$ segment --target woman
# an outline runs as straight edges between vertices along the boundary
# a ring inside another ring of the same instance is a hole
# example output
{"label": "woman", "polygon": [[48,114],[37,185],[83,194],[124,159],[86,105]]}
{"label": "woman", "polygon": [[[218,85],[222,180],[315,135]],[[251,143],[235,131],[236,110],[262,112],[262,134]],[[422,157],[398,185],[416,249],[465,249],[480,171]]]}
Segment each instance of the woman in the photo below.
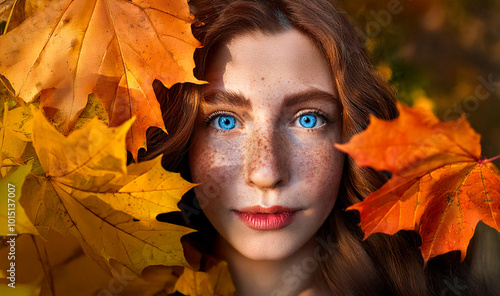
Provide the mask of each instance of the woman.
{"label": "woman", "polygon": [[[196,76],[209,82],[206,86],[176,85],[168,91],[158,86],[158,93],[169,135],[165,138],[160,132],[152,135],[148,158],[164,153],[164,165],[167,169],[181,171],[185,177],[201,185],[196,187],[194,203],[188,195],[180,205],[187,224],[210,236],[211,225],[217,231],[211,247],[216,255],[227,261],[239,295],[433,295],[442,293],[445,286],[439,276],[455,269],[436,260],[423,271],[418,238],[412,234],[402,233],[393,236],[373,235],[363,242],[357,213],[344,210],[381,186],[386,179],[384,174],[368,169],[360,169],[347,157],[333,147],[333,143],[345,142],[368,126],[370,113],[387,120],[397,116],[394,93],[371,65],[346,17],[326,0],[240,1],[219,1],[190,1],[198,21],[193,28],[195,37],[205,46],[196,52]],[[468,285],[463,295],[470,294],[472,288]],[[210,223],[202,221],[205,214]],[[197,211],[198,204],[204,214]]]}

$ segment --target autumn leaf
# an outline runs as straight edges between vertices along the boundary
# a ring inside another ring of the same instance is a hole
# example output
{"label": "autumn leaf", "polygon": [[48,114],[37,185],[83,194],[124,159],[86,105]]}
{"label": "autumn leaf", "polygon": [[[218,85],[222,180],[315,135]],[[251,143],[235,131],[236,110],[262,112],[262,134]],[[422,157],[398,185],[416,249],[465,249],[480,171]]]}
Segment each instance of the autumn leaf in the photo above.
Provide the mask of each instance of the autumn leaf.
{"label": "autumn leaf", "polygon": [[186,295],[199,296],[210,296],[214,295],[225,296],[233,296],[236,290],[233,284],[227,263],[223,261],[220,261],[207,271],[196,271],[185,266],[183,274],[179,278],[175,285],[174,290]]}
{"label": "autumn leaf", "polygon": [[5,27],[3,31],[0,31],[0,35],[12,30],[18,26],[26,19],[32,16],[37,13],[41,9],[49,5],[51,1],[31,0],[2,0],[3,7],[0,7],[0,22],[5,21]]}
{"label": "autumn leaf", "polygon": [[[0,24],[1,22],[5,22],[7,23],[11,17],[14,5],[16,1],[14,0],[3,0],[0,7]],[[2,31],[0,31],[0,34],[4,32]]]}
{"label": "autumn leaf", "polygon": [[102,103],[95,95],[92,94],[88,96],[88,101],[86,106],[76,121],[74,125],[70,131],[70,133],[76,130],[82,128],[86,124],[92,120],[97,117],[99,120],[109,126],[109,120],[108,115]]}
{"label": "autumn leaf", "polygon": [[361,227],[365,234],[365,238],[376,232],[393,234],[400,230],[417,230],[422,238],[421,252],[426,262],[432,257],[454,250],[461,250],[461,260],[465,258],[468,244],[474,233],[476,225],[480,220],[500,232],[500,173],[491,161],[481,158],[480,137],[470,126],[464,117],[452,122],[441,122],[428,110],[397,105],[400,112],[399,117],[391,121],[380,120],[372,116],[370,124],[365,131],[353,137],[348,143],[334,145],[339,149],[349,154],[360,167],[367,166],[392,173],[392,178],[378,190],[367,196],[362,202],[347,208],[349,210],[359,210],[361,217]]}
{"label": "autumn leaf", "polygon": [[[16,266],[15,290],[7,286],[8,280],[0,275],[0,292],[2,288],[18,291],[18,286],[30,287],[33,290],[38,290],[38,293],[20,293],[20,295],[71,295],[78,291],[78,295],[96,295],[94,292],[100,288],[105,288],[107,283],[112,278],[91,259],[83,253],[79,244],[74,238],[67,236],[63,236],[55,231],[51,231],[46,240],[39,236],[21,235],[16,238],[16,249],[15,268]],[[0,249],[0,268],[7,270],[10,263],[8,259],[8,249]],[[1,295],[11,295],[8,292]]]}
{"label": "autumn leaf", "polygon": [[[151,266],[146,268],[140,277],[116,261],[111,262],[112,268],[110,274],[104,270],[92,259],[84,253],[78,241],[71,236],[65,236],[53,230],[48,233],[46,240],[38,236],[21,235],[16,240],[16,291],[21,287],[40,292],[31,294],[24,291],[19,295],[93,295],[152,296],[164,290],[166,286],[173,286],[178,278],[173,272],[173,268],[164,266]],[[0,271],[0,295],[11,295],[12,288],[7,286],[9,281],[4,274]],[[0,252],[0,269],[7,270],[10,263],[8,259],[8,248],[2,248]]]}
{"label": "autumn leaf", "polygon": [[167,87],[179,82],[200,82],[193,75],[194,62],[192,58],[194,51],[201,44],[192,36],[190,26],[193,20],[186,1],[138,0],[129,1],[111,0],[54,0],[48,5],[39,5],[41,9],[17,27],[0,38],[0,73],[8,79],[14,88],[16,97],[20,97],[26,102],[31,102],[41,93],[41,107],[57,127],[66,134],[70,131],[79,115],[87,104],[87,96],[93,92],[101,101],[109,116],[109,123],[111,127],[119,126],[134,115],[137,119],[127,137],[127,146],[136,159],[138,149],[146,146],[146,131],[151,125],[165,130],[159,104],[153,91],[152,84],[155,79],[160,80]]}
{"label": "autumn leaf", "polygon": [[186,240],[183,240],[183,246],[185,251],[185,255],[190,265],[189,267],[184,267],[177,281],[167,291],[168,295],[177,291],[183,295],[202,296],[209,296],[213,295],[226,296],[235,295],[236,289],[232,280],[228,265],[225,261],[206,253],[203,253],[192,244],[197,238],[188,236]]}
{"label": "autumn leaf", "polygon": [[19,203],[22,187],[27,175],[30,173],[32,165],[32,160],[26,165],[14,168],[3,178],[0,179],[0,188],[6,197],[1,200],[0,209],[0,236],[6,236],[14,234],[29,233],[38,235],[38,232],[33,225],[27,216],[23,208]]}
{"label": "autumn leaf", "polygon": [[2,122],[0,122],[0,159],[1,173],[2,177],[6,175],[11,168],[11,167],[24,164],[21,159],[27,144],[27,142],[20,138],[17,133],[13,130],[11,125],[13,116],[9,111],[8,103],[5,101],[3,111]]}
{"label": "autumn leaf", "polygon": [[31,154],[32,148],[30,144],[31,140],[32,117],[29,109],[25,106],[17,104],[12,96],[9,88],[3,83],[3,79],[0,77],[0,160],[0,172],[1,176],[5,176],[12,167],[25,165],[28,160],[33,158]]}
{"label": "autumn leaf", "polygon": [[28,175],[22,190],[21,204],[37,229],[44,237],[53,229],[73,235],[80,243],[87,254],[110,269],[110,259],[116,260],[137,274],[148,265],[188,266],[183,254],[180,238],[193,230],[180,226],[160,222],[155,219],[157,214],[178,209],[176,205],[182,195],[194,185],[181,179],[179,174],[166,172],[161,166],[161,157],[126,167],[125,137],[133,121],[128,121],[120,127],[110,129],[96,118],[66,137],[58,132],[39,111],[34,111],[33,144],[46,176]]}
{"label": "autumn leaf", "polygon": [[[6,101],[4,108],[4,127],[8,129],[12,132],[11,136],[25,142],[31,142],[31,137],[33,125],[32,116],[30,111],[27,107],[23,106],[18,106],[15,108],[7,108],[8,103]],[[7,137],[7,139],[11,139],[11,137]]]}

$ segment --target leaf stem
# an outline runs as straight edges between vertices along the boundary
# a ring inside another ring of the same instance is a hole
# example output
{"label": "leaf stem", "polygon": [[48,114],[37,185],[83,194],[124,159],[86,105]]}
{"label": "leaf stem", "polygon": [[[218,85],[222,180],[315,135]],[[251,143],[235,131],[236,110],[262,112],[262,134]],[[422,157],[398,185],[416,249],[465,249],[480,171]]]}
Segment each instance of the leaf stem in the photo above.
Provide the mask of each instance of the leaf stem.
{"label": "leaf stem", "polygon": [[500,155],[497,155],[497,156],[487,159],[483,159],[479,161],[479,164],[483,164],[495,161],[495,160],[500,159]]}
{"label": "leaf stem", "polygon": [[19,0],[15,0],[12,6],[12,8],[9,14],[9,17],[8,18],[5,26],[2,35],[6,34],[12,17],[17,3],[18,1]]}

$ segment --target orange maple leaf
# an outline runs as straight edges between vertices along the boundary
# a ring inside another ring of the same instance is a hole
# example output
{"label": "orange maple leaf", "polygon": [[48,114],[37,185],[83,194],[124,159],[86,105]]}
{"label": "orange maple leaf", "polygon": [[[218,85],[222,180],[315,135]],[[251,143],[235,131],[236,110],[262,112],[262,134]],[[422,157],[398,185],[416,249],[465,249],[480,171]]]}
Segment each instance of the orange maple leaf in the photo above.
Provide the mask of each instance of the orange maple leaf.
{"label": "orange maple leaf", "polygon": [[193,76],[194,61],[192,57],[195,49],[201,44],[192,36],[190,26],[193,19],[186,1],[140,0],[125,1],[113,0],[54,0],[20,25],[0,38],[0,74],[5,76],[11,83],[16,96],[30,103],[41,93],[41,106],[47,115],[60,130],[67,134],[86,105],[88,95],[93,92],[100,98],[109,115],[109,126],[117,127],[135,115],[137,119],[127,137],[127,147],[136,158],[138,149],[146,146],[146,131],[151,125],[165,130],[159,104],[156,99],[152,86],[153,80],[158,79],[167,87],[179,82],[200,82]]}
{"label": "orange maple leaf", "polygon": [[339,149],[347,153],[362,167],[367,166],[392,173],[392,178],[378,190],[370,194],[361,202],[347,208],[347,210],[359,210],[361,217],[361,227],[365,234],[365,239],[374,232],[393,234],[400,230],[417,230],[422,238],[421,250],[425,263],[432,257],[455,250],[461,250],[461,260],[465,259],[467,247],[478,222],[482,221],[500,232],[500,173],[491,161],[481,158],[480,135],[474,131],[464,117],[452,122],[441,122],[428,110],[417,108],[410,108],[399,104],[399,117],[391,121],[380,120],[372,116],[370,124],[365,131],[353,137],[348,143],[334,145]]}

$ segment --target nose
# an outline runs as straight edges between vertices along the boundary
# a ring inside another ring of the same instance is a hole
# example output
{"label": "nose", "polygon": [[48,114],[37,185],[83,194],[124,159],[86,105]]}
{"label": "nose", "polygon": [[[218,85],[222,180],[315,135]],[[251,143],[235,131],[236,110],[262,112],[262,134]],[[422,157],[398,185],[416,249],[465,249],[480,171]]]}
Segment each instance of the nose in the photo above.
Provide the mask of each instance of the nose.
{"label": "nose", "polygon": [[246,142],[246,146],[244,150],[244,166],[245,180],[248,185],[264,190],[273,189],[280,186],[284,186],[289,181],[289,163],[288,154],[285,136],[271,128],[254,130]]}

